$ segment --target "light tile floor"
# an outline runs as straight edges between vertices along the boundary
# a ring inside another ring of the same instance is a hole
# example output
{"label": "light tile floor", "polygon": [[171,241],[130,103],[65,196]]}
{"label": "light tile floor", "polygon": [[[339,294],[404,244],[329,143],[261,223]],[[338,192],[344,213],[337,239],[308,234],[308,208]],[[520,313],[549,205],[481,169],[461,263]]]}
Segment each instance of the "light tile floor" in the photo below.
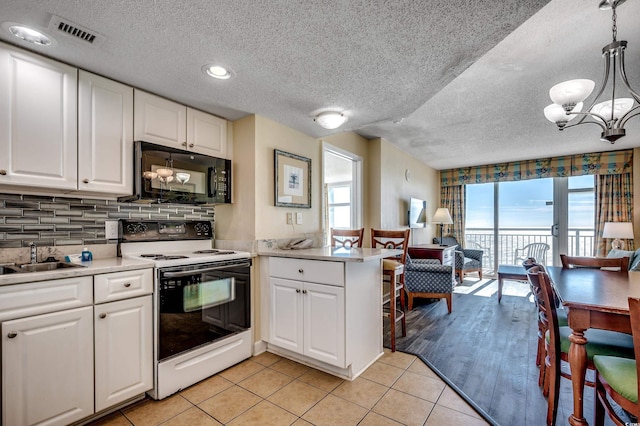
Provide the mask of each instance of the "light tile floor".
{"label": "light tile floor", "polygon": [[161,401],[155,401],[148,398],[99,420],[93,425],[168,425],[279,425],[418,425],[435,426],[460,425],[471,426],[488,424],[476,412],[417,357],[399,352],[392,353],[386,349],[384,355],[354,381],[346,381],[273,354],[264,353],[238,364]]}

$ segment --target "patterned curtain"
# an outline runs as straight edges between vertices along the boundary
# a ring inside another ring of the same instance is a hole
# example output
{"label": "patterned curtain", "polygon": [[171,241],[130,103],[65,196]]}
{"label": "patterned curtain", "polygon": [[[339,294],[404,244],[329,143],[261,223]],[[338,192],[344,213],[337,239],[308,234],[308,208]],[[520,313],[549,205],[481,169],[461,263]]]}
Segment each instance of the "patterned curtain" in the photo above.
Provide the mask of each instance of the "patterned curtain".
{"label": "patterned curtain", "polygon": [[[597,175],[595,187],[596,197],[596,212],[595,224],[596,234],[595,251],[594,255],[599,256],[606,256],[609,250],[611,244],[611,240],[602,238],[603,231],[605,222],[633,222],[633,190],[632,173],[624,173],[620,174]],[[634,240],[626,240],[626,250],[634,250]]]}
{"label": "patterned curtain", "polygon": [[453,221],[453,225],[444,225],[443,230],[443,236],[452,235],[463,247],[465,242],[464,233],[465,225],[464,221],[465,217],[465,185],[457,185],[453,186],[441,187],[441,206],[447,208],[448,208]]}

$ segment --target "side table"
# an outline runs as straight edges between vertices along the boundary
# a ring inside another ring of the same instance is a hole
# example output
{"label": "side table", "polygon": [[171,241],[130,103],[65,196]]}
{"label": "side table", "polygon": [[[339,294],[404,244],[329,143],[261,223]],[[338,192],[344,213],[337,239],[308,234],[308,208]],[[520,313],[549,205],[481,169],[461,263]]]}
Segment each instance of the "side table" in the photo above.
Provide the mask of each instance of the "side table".
{"label": "side table", "polygon": [[500,303],[501,301],[503,285],[503,279],[508,279],[520,281],[528,281],[527,273],[523,266],[511,265],[498,265],[498,302]]}
{"label": "side table", "polygon": [[410,246],[408,249],[409,256],[418,259],[436,259],[440,260],[441,264],[454,266],[454,252],[457,245],[447,246],[443,246],[436,244],[421,244]]}

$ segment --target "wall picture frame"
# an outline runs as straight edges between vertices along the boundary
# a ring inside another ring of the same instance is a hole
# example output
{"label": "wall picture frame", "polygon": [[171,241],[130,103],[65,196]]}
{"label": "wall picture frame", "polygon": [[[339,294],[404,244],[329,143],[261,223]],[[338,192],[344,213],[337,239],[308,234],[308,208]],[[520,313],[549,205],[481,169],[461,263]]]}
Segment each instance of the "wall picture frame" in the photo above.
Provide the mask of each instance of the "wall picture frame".
{"label": "wall picture frame", "polygon": [[311,208],[311,159],[287,152],[276,149],[274,151],[274,198],[275,206],[288,207]]}

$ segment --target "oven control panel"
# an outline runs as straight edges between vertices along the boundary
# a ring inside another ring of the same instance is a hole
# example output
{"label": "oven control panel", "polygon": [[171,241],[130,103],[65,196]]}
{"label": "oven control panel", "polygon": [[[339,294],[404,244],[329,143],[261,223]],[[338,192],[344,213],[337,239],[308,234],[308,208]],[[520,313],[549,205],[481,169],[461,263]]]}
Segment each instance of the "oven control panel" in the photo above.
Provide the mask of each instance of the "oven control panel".
{"label": "oven control panel", "polygon": [[189,220],[185,221],[165,220],[160,221],[138,220],[121,220],[120,223],[121,242],[148,241],[158,241],[196,239],[211,239],[213,236],[213,227],[212,222],[208,221]]}

